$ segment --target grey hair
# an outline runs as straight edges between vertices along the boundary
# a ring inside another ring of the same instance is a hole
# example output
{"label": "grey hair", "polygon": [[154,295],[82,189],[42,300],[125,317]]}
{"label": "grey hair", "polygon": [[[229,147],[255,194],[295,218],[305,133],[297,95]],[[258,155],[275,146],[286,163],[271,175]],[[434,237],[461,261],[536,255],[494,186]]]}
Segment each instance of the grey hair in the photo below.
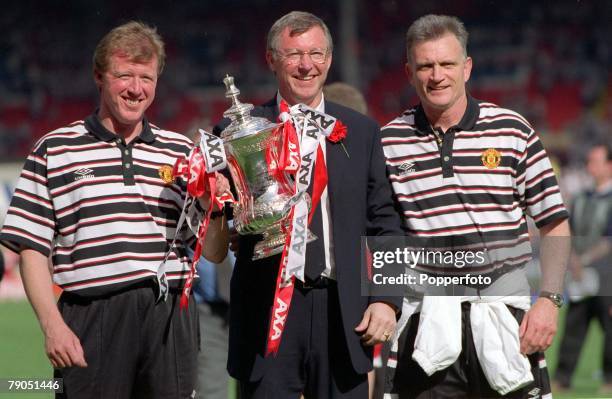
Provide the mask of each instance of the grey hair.
{"label": "grey hair", "polygon": [[329,30],[325,23],[318,17],[310,13],[301,11],[293,11],[278,19],[272,26],[269,31],[267,37],[267,49],[273,51],[278,51],[278,47],[281,33],[283,32],[285,28],[289,28],[290,32],[289,31],[290,36],[295,36],[303,33],[316,26],[320,27],[323,31],[327,40],[327,50],[330,54],[333,50],[333,41]]}
{"label": "grey hair", "polygon": [[462,48],[464,57],[467,57],[467,51],[468,33],[463,23],[455,16],[429,14],[421,17],[412,23],[407,32],[406,37],[406,44],[407,58],[408,62],[412,61],[411,49],[418,43],[439,38],[449,33],[454,35],[458,40]]}

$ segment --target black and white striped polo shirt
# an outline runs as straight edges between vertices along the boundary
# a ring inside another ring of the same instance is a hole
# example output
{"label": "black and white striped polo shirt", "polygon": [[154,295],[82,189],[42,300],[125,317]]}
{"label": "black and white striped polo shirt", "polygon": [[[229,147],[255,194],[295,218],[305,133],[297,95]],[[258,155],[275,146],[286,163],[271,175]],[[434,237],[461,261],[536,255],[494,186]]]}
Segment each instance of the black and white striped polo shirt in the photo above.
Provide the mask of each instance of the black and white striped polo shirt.
{"label": "black and white striped polo shirt", "polygon": [[[31,248],[47,256],[52,256],[54,282],[65,290],[88,296],[108,293],[145,279],[153,279],[174,235],[185,194],[185,181],[180,179],[167,184],[161,179],[160,168],[172,166],[178,158],[187,156],[193,143],[183,135],[157,128],[144,120],[142,133],[129,144],[103,126],[95,114],[82,121],[78,121],[49,133],[38,141],[25,163],[0,234],[0,243],[15,251],[21,246]],[[188,273],[189,267],[185,246],[195,240],[189,229],[185,229],[167,264],[167,277],[174,286]]]}
{"label": "black and white striped polo shirt", "polygon": [[514,250],[500,257],[492,255],[498,262],[488,265],[483,271],[498,267],[503,263],[522,264],[530,258],[526,215],[532,217],[538,227],[568,216],[548,157],[535,131],[520,114],[488,102],[480,102],[468,96],[468,107],[461,121],[446,132],[434,131],[429,123],[421,106],[410,109],[382,128],[382,141],[390,180],[403,217],[403,225],[408,234],[420,237],[460,237],[466,242],[490,241],[516,239]]}

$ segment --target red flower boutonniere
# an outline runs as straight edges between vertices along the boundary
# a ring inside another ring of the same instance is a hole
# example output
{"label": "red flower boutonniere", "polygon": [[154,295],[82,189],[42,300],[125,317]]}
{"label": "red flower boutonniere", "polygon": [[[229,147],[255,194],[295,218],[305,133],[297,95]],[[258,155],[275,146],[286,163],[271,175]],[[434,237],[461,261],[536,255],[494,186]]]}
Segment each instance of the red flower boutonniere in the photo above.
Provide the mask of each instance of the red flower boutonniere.
{"label": "red flower boutonniere", "polygon": [[341,141],[345,138],[347,133],[347,129],[345,125],[339,120],[336,120],[336,122],[332,132],[327,138],[330,142],[335,143],[337,143]]}
{"label": "red flower boutonniere", "polygon": [[337,119],[331,134],[327,138],[328,141],[335,144],[340,143],[346,155],[350,158],[347,150],[343,142],[347,134],[347,127],[339,120]]}

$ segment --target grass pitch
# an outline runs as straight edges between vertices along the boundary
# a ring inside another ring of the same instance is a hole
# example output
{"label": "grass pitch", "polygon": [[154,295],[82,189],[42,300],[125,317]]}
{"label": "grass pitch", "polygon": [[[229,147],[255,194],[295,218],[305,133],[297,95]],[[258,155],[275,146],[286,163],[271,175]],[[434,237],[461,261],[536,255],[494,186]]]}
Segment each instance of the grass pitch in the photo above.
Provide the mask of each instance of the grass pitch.
{"label": "grass pitch", "polygon": [[[52,378],[52,369],[49,362],[44,353],[44,346],[43,337],[33,311],[28,303],[24,301],[18,302],[0,302],[0,378]],[[601,383],[601,359],[603,350],[602,331],[597,323],[593,322],[579,361],[573,381],[574,391],[566,395],[554,394],[556,399],[584,398],[598,398],[597,391]],[[560,337],[563,327],[564,312],[560,318],[560,325],[559,332],[552,346],[547,352],[547,361],[550,371],[554,374]],[[38,399],[45,398],[53,398],[53,394],[47,393],[0,393],[0,398]]]}

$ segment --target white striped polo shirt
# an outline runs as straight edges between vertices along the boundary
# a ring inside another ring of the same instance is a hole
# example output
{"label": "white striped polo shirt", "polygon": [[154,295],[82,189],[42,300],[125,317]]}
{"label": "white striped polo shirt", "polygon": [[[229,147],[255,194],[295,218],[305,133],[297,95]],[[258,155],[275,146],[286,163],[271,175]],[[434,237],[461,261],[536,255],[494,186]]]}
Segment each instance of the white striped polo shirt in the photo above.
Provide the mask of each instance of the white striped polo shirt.
{"label": "white striped polo shirt", "polygon": [[[519,114],[491,103],[477,101],[468,95],[468,107],[461,121],[444,133],[432,129],[420,105],[405,112],[382,128],[382,142],[390,180],[403,218],[403,226],[408,235],[424,238],[457,239],[464,243],[498,242],[500,248],[489,253],[490,262],[481,268],[483,273],[507,264],[520,265],[529,260],[531,251],[529,243],[526,216],[532,217],[538,227],[568,217],[552,167],[538,136],[528,122]],[[511,249],[504,253],[502,248]]]}
{"label": "white striped polo shirt", "polygon": [[[48,133],[37,142],[27,159],[18,182],[0,234],[0,243],[16,251],[22,246],[36,250],[46,256],[52,255],[53,281],[64,289],[85,296],[105,294],[147,279],[153,279],[174,235],[185,195],[185,180],[179,179],[172,183],[165,183],[160,176],[160,168],[173,165],[178,158],[187,156],[193,143],[183,135],[157,128],[144,120],[142,133],[127,146],[123,139],[107,130],[95,115]],[[183,228],[181,237],[166,266],[168,280],[175,286],[187,275],[190,266],[184,245],[193,243],[195,238],[188,228]]]}

